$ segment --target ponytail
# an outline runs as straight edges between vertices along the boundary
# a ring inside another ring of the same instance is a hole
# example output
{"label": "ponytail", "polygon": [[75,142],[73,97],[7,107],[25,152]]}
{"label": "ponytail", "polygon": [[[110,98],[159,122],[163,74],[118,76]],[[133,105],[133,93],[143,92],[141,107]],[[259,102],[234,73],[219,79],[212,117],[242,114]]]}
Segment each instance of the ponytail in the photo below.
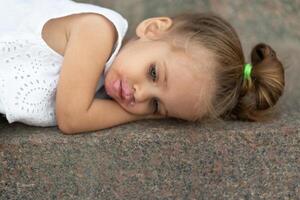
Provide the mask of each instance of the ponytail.
{"label": "ponytail", "polygon": [[259,121],[265,119],[270,113],[269,111],[274,107],[279,98],[283,92],[285,82],[284,81],[284,69],[282,63],[278,59],[274,50],[268,45],[262,43],[257,45],[252,49],[251,56],[251,62],[253,67],[251,73],[250,79],[243,79],[239,97],[238,96],[237,104],[232,112],[237,118],[241,119],[245,119],[253,121]]}

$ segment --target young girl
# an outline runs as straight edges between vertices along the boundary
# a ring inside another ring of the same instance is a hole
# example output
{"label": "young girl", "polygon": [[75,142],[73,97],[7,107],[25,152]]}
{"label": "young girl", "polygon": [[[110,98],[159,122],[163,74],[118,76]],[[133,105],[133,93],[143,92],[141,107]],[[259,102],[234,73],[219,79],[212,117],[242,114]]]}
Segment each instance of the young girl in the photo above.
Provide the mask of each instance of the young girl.
{"label": "young girl", "polygon": [[[5,115],[9,123],[16,121],[35,126],[58,126],[63,133],[70,134],[102,129],[141,119],[172,117],[194,121],[209,117],[217,117],[241,119],[256,121],[264,118],[282,94],[284,86],[284,70],[273,49],[265,44],[259,44],[251,51],[251,63],[246,63],[239,38],[231,25],[219,17],[211,14],[184,14],[173,17],[157,17],[144,20],[136,27],[136,36],[121,48],[122,41],[127,30],[127,21],[119,14],[114,11],[94,5],[73,2],[68,0],[55,1],[49,0],[31,0],[27,1],[15,0],[5,4],[1,12],[0,31],[0,112]],[[103,86],[111,99],[103,99],[95,98],[95,93]]]}

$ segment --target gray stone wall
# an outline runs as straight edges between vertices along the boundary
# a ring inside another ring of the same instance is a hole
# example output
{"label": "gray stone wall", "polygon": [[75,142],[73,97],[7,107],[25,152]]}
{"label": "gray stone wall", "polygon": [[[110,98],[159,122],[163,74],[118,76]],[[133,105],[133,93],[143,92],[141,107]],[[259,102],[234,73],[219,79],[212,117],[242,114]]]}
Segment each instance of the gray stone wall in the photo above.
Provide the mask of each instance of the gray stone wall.
{"label": "gray stone wall", "polygon": [[284,40],[291,39],[296,40],[299,44],[300,38],[300,11],[300,0],[288,0],[284,1],[280,0],[274,0],[270,1],[264,0],[258,0],[246,1],[238,0],[234,1],[222,0],[152,0],[115,0],[111,1],[105,0],[80,0],[77,2],[82,2],[91,3],[113,9],[121,13],[124,17],[128,19],[130,26],[130,34],[134,33],[135,26],[142,20],[148,17],[168,15],[168,16],[177,14],[183,12],[213,12],[218,14],[228,20],[236,29],[240,35],[243,43],[247,45],[259,41],[264,41],[270,43],[274,42],[274,40]]}

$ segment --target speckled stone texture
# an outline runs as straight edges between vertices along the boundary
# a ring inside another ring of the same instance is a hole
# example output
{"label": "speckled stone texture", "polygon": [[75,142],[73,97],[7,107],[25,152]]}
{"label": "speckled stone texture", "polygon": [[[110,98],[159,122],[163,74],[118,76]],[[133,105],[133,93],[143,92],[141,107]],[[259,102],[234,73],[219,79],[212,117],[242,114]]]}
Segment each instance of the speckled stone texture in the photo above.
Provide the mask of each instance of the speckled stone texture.
{"label": "speckled stone texture", "polygon": [[[150,16],[167,15],[184,11],[213,11],[219,13],[234,25],[240,36],[247,56],[250,48],[260,41],[268,42],[274,48],[286,67],[286,88],[284,96],[279,103],[279,110],[273,120],[262,123],[236,122],[205,122],[197,124],[178,120],[142,121],[91,133],[73,136],[62,135],[57,128],[39,128],[27,126],[19,123],[9,124],[2,118],[0,122],[0,199],[159,199],[300,199],[300,78],[300,56],[300,1],[243,1],[207,0],[203,1],[189,0],[150,0],[117,0],[113,1],[88,1],[116,9],[128,18],[130,24],[136,25],[139,20]],[[134,34],[134,25],[129,32]]]}

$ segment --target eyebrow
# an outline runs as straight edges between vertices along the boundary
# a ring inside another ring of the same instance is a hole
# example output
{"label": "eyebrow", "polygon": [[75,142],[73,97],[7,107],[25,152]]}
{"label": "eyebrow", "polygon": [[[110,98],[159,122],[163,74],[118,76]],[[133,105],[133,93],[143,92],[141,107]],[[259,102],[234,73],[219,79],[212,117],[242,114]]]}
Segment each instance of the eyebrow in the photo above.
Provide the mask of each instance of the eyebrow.
{"label": "eyebrow", "polygon": [[[167,88],[168,84],[167,86],[168,76],[167,76],[168,74],[165,60],[163,60],[163,65],[164,71],[163,69],[164,76],[162,80],[163,80],[164,87]],[[164,103],[162,103],[162,100],[161,102],[163,105],[165,112],[165,117],[168,117],[168,111]]]}

